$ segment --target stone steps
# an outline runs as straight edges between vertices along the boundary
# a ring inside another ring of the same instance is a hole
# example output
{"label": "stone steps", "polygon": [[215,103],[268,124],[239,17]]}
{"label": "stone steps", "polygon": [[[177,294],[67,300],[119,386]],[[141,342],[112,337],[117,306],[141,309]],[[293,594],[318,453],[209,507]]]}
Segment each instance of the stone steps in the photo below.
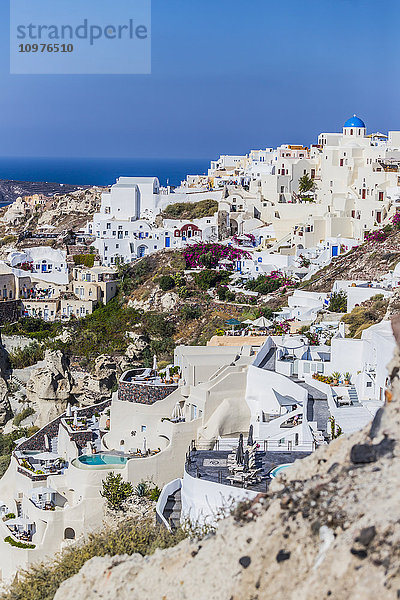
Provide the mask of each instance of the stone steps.
{"label": "stone steps", "polygon": [[173,529],[177,529],[180,525],[180,519],[182,507],[181,496],[181,489],[168,496],[166,504],[163,513],[164,518],[168,521]]}

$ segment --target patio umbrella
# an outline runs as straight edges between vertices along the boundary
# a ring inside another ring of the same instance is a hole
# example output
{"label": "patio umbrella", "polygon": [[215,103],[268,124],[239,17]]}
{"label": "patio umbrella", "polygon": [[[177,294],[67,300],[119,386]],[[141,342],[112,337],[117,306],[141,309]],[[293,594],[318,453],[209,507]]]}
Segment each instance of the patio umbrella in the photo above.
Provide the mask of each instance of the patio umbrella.
{"label": "patio umbrella", "polygon": [[243,321],[242,324],[251,325],[253,325],[253,320],[249,319],[247,319]]}
{"label": "patio umbrella", "polygon": [[228,325],[240,325],[241,323],[237,319],[233,318],[232,318],[226,321],[227,326]]}
{"label": "patio umbrella", "polygon": [[146,439],[144,436],[143,441],[143,453],[146,454],[147,452],[147,446]]}
{"label": "patio umbrella", "polygon": [[243,463],[244,456],[243,439],[243,434],[240,434],[239,441],[236,453],[236,462],[238,465],[242,465]]}
{"label": "patio umbrella", "polygon": [[272,321],[271,321],[267,319],[263,316],[262,316],[257,319],[253,321],[253,325],[257,327],[263,328],[267,328],[273,325]]}
{"label": "patio umbrella", "polygon": [[248,438],[247,443],[248,446],[253,446],[254,442],[253,437],[253,426],[251,423],[249,430]]}
{"label": "patio umbrella", "polygon": [[153,365],[152,369],[155,373],[156,372],[158,367],[157,362],[157,358],[155,354],[153,357]]}
{"label": "patio umbrella", "polygon": [[76,426],[78,425],[78,420],[77,409],[74,409],[74,412],[73,425]]}
{"label": "patio umbrella", "polygon": [[66,415],[67,417],[71,417],[72,415],[71,405],[69,402],[67,405],[66,411]]}
{"label": "patio umbrella", "polygon": [[165,377],[168,382],[170,378],[170,371],[169,367],[167,367],[165,373]]}
{"label": "patio umbrella", "polygon": [[32,458],[42,461],[48,462],[46,461],[56,460],[61,457],[57,454],[52,452],[44,452],[32,456]]}
{"label": "patio umbrella", "polygon": [[243,465],[243,470],[244,472],[248,472],[249,468],[249,452],[247,449],[244,454]]}

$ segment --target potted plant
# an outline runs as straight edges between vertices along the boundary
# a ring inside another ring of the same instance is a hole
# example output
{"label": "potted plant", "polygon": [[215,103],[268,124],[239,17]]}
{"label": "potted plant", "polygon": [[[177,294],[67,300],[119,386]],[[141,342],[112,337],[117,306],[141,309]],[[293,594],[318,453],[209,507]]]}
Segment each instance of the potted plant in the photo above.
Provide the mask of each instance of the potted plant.
{"label": "potted plant", "polygon": [[346,386],[350,385],[351,375],[351,373],[347,372],[345,372],[343,378],[344,376],[344,382]]}
{"label": "potted plant", "polygon": [[334,372],[333,374],[332,372],[333,384],[334,385],[338,385],[341,376],[340,372]]}

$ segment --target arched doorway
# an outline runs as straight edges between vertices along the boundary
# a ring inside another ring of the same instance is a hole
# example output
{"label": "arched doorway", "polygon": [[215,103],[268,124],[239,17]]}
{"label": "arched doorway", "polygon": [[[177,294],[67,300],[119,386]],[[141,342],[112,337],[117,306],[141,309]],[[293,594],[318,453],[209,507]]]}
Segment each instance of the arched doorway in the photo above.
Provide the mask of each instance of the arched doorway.
{"label": "arched doorway", "polygon": [[64,532],[64,539],[69,540],[74,540],[75,538],[75,532],[73,528],[67,527]]}
{"label": "arched doorway", "polygon": [[143,245],[140,245],[137,250],[137,254],[138,258],[145,256],[147,250],[148,250],[147,246]]}

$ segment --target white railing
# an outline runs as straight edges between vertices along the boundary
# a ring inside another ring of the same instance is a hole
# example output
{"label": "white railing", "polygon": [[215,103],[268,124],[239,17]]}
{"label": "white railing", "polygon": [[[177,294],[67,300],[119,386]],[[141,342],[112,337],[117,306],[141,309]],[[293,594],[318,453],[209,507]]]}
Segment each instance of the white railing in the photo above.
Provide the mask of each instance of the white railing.
{"label": "white railing", "polygon": [[[313,451],[316,447],[316,443],[313,441],[300,441],[296,446],[293,440],[285,440],[283,444],[279,440],[269,439],[264,440],[260,439],[254,439],[254,443],[260,444],[259,445],[258,451],[283,451],[281,452],[290,451]],[[238,439],[226,439],[216,440],[214,444],[213,450],[220,451],[236,451],[238,444]],[[246,446],[247,441],[245,437],[244,442],[244,448]]]}
{"label": "white railing", "polygon": [[166,520],[164,516],[164,512],[169,496],[173,494],[182,487],[182,479],[178,478],[171,481],[163,487],[160,495],[156,505],[156,515],[157,521],[163,524],[167,529],[171,531],[171,527],[170,523]]}

